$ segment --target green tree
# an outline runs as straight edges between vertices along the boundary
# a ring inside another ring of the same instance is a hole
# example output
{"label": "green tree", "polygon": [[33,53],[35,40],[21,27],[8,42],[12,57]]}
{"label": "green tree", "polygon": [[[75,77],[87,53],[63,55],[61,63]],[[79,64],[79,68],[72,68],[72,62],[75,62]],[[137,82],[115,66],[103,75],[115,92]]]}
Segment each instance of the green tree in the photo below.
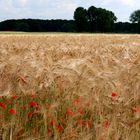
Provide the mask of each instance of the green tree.
{"label": "green tree", "polygon": [[136,23],[137,28],[137,32],[140,33],[140,10],[137,10],[133,12],[130,16],[130,20],[132,23]]}
{"label": "green tree", "polygon": [[111,11],[105,10],[107,9],[97,8],[93,6],[92,6],[88,8],[88,19],[90,26],[90,31],[93,32],[93,31],[100,32],[107,32],[112,31],[114,27],[114,23],[117,19],[113,12]]}
{"label": "green tree", "polygon": [[28,32],[29,30],[29,25],[27,23],[21,22],[22,23],[17,23],[15,26],[15,30],[18,31],[23,31]]}
{"label": "green tree", "polygon": [[98,12],[97,16],[98,14],[97,22],[99,31],[104,32],[109,32],[113,31],[114,25],[114,23],[117,19],[113,12],[106,10],[107,9],[98,8]]}
{"label": "green tree", "polygon": [[130,21],[133,23],[140,23],[140,10],[137,10],[133,12],[130,16]]}
{"label": "green tree", "polygon": [[97,18],[97,8],[93,6],[89,7],[87,12],[88,14],[88,20],[90,28],[89,26],[89,28],[91,32],[98,30],[97,29],[97,22],[96,24]]}
{"label": "green tree", "polygon": [[84,32],[88,30],[88,23],[87,10],[82,7],[78,7],[75,11],[74,13],[74,17],[76,25],[76,28],[78,32]]}

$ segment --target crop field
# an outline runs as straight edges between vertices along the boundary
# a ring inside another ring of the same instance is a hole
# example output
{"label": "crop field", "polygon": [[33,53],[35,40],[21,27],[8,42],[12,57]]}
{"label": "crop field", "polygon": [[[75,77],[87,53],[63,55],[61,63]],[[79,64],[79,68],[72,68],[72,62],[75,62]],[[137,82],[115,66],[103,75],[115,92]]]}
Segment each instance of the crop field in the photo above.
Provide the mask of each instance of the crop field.
{"label": "crop field", "polygon": [[1,33],[0,36],[0,140],[140,140],[140,35],[122,34],[55,34],[43,34],[5,33]]}

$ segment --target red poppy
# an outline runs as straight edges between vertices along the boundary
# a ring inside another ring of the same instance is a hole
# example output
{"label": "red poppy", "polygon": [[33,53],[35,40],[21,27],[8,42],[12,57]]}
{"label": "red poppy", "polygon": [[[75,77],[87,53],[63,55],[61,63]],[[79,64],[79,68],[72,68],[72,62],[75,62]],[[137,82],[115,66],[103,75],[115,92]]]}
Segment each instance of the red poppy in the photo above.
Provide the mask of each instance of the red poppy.
{"label": "red poppy", "polygon": [[49,124],[51,125],[55,125],[55,120],[51,120]]}
{"label": "red poppy", "polygon": [[28,112],[27,116],[30,118],[34,115],[33,114],[32,112]]}
{"label": "red poppy", "polygon": [[11,114],[15,114],[16,113],[14,109],[13,108],[9,108],[11,109],[8,109],[8,112]]}
{"label": "red poppy", "polygon": [[32,101],[31,101],[27,104],[31,107],[34,107],[38,104],[36,102]]}
{"label": "red poppy", "polygon": [[14,99],[18,98],[17,97],[16,95],[13,95],[9,98]]}
{"label": "red poppy", "polygon": [[70,109],[69,108],[66,112],[67,115],[73,115],[75,113]]}
{"label": "red poppy", "polygon": [[87,124],[90,125],[93,123],[87,118],[86,121]]}
{"label": "red poppy", "polygon": [[80,103],[81,99],[80,98],[76,98],[76,100],[75,98],[73,102],[76,104]]}
{"label": "red poppy", "polygon": [[79,118],[75,121],[79,124],[82,124],[82,120],[83,119]]}
{"label": "red poppy", "polygon": [[134,112],[140,112],[140,106],[136,107],[133,107],[132,110]]}
{"label": "red poppy", "polygon": [[48,135],[49,134],[53,132],[53,130],[49,129],[47,131]]}
{"label": "red poppy", "polygon": [[93,123],[88,119],[85,120],[87,121],[82,121],[82,124],[86,126],[86,128],[90,128],[88,127]]}
{"label": "red poppy", "polygon": [[0,102],[0,106],[1,108],[5,108],[5,103],[4,102]]}
{"label": "red poppy", "polygon": [[117,93],[113,91],[111,95],[113,97],[117,96]]}
{"label": "red poppy", "polygon": [[108,128],[109,126],[109,122],[110,121],[107,120],[103,121],[102,126],[104,128]]}
{"label": "red poppy", "polygon": [[62,125],[58,125],[56,126],[57,130],[62,131],[60,130],[64,130],[64,129]]}
{"label": "red poppy", "polygon": [[84,113],[81,107],[80,109],[79,107],[78,112],[79,113],[82,115]]}

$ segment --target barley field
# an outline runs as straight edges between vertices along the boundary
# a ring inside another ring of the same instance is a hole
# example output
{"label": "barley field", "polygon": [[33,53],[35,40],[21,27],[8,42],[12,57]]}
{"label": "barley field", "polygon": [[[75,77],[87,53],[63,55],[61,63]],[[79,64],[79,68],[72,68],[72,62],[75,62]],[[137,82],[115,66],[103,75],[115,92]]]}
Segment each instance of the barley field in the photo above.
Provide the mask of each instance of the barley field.
{"label": "barley field", "polygon": [[140,140],[140,35],[122,34],[55,34],[23,34],[25,33],[17,34],[1,33],[0,36],[0,140]]}

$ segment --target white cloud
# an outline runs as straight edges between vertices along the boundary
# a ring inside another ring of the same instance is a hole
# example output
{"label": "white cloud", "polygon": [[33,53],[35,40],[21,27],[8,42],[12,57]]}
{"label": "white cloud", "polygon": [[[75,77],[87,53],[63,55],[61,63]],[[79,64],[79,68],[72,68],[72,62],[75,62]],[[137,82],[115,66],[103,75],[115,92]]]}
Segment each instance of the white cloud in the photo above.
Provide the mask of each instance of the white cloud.
{"label": "white cloud", "polygon": [[139,0],[97,0],[99,1],[90,0],[84,1],[86,0],[0,0],[0,20],[12,18],[33,18],[54,19],[58,18],[67,19],[72,19],[73,17],[73,13],[76,7],[81,6],[87,8],[92,5],[96,6],[97,7],[102,7],[110,10],[114,12],[120,20],[128,20],[128,18],[131,12],[132,12],[135,10],[140,8],[140,4]]}
{"label": "white cloud", "polygon": [[135,0],[119,0],[124,4],[129,6],[133,6],[135,4]]}
{"label": "white cloud", "polygon": [[28,0],[18,0],[21,1],[21,5],[25,6],[27,4]]}

